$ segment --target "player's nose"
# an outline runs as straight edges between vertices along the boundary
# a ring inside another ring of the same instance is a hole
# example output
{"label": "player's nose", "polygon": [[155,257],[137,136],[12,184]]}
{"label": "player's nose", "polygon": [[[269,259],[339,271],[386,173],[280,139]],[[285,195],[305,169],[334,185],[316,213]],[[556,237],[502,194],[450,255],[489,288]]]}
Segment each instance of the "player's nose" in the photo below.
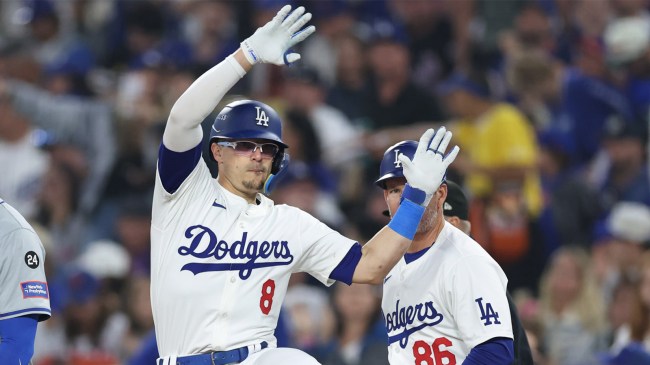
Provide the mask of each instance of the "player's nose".
{"label": "player's nose", "polygon": [[256,146],[254,150],[251,153],[251,159],[255,160],[257,161],[262,160],[262,151],[261,147],[257,146]]}

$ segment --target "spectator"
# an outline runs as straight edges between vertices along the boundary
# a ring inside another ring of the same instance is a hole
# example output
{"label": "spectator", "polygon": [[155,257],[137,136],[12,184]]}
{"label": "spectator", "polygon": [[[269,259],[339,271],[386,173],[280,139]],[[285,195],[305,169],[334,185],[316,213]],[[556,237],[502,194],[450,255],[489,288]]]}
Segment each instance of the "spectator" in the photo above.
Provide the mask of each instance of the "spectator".
{"label": "spectator", "polygon": [[106,103],[85,98],[66,96],[55,96],[31,85],[15,81],[8,81],[5,92],[13,102],[13,107],[32,122],[32,124],[45,130],[53,137],[53,141],[65,149],[71,147],[79,149],[84,157],[88,159],[88,173],[80,190],[79,210],[84,214],[89,214],[95,209],[104,186],[105,179],[113,164],[116,149],[111,110]]}
{"label": "spectator", "polygon": [[15,109],[8,98],[2,96],[2,82],[0,78],[0,165],[7,171],[11,171],[10,175],[6,173],[0,181],[0,195],[9,201],[22,215],[28,219],[34,218],[36,211],[37,195],[49,162],[49,159],[46,152],[40,149],[38,145],[39,138],[48,136],[44,131],[33,128],[29,120]]}
{"label": "spectator", "polygon": [[329,341],[333,333],[333,317],[332,310],[328,304],[328,300],[326,292],[322,289],[313,285],[307,284],[306,274],[302,273],[292,274],[292,277],[283,304],[283,309],[287,319],[287,331],[290,335],[290,347],[294,347],[302,350],[314,356],[320,347]]}
{"label": "spectator", "polygon": [[524,287],[536,292],[537,278],[542,269],[543,245],[536,220],[542,208],[542,194],[538,166],[539,150],[533,129],[523,114],[512,105],[491,100],[487,79],[482,74],[456,74],[440,86],[450,113],[457,119],[450,126],[462,152],[453,167],[460,175],[467,187],[473,209],[471,215],[472,235],[502,266],[508,278],[511,290]]}
{"label": "spectator", "polygon": [[130,271],[132,275],[148,275],[150,268],[150,236],[151,220],[150,197],[133,196],[124,198],[119,206],[119,211],[118,216],[115,222],[115,233],[118,242],[123,245],[130,257],[131,263]]}
{"label": "spectator", "polygon": [[24,9],[26,16],[25,20],[29,26],[29,37],[23,43],[26,52],[32,55],[44,69],[52,71],[57,70],[66,70],[64,72],[82,84],[85,76],[95,65],[95,58],[89,47],[80,39],[69,32],[65,32],[55,2],[48,0],[26,0]]}
{"label": "spectator", "polygon": [[99,296],[101,287],[96,277],[73,266],[63,269],[55,278],[55,282],[52,288],[52,299],[55,303],[57,309],[62,315],[65,338],[64,349],[58,349],[55,354],[60,362],[72,364],[114,363],[118,361],[117,349],[111,346],[116,338],[121,338],[123,334],[120,326],[112,326],[115,324]]}
{"label": "spectator", "polygon": [[322,356],[320,360],[323,365],[377,365],[388,364],[388,353],[385,345],[387,340],[385,330],[379,319],[379,314],[381,310],[378,288],[370,285],[362,284],[354,284],[350,286],[336,284],[332,293],[332,303],[336,320],[336,332],[333,340],[321,350]]}
{"label": "spectator", "polygon": [[450,75],[454,66],[452,49],[453,51],[454,32],[448,5],[443,2],[427,1],[392,1],[392,5],[397,16],[404,24],[404,28],[408,36],[408,45],[412,60],[413,69],[412,73],[414,82],[420,87],[428,90],[433,95],[435,91],[435,85]]}
{"label": "spectator", "polygon": [[607,316],[611,338],[610,341],[610,353],[617,354],[631,342],[631,325],[635,325],[635,332],[640,332],[641,323],[643,319],[643,307],[640,297],[641,292],[640,287],[640,281],[632,269],[622,273],[615,288],[614,287],[611,300],[607,308]]}
{"label": "spectator", "polygon": [[605,349],[605,320],[604,303],[598,292],[593,276],[590,258],[584,250],[577,248],[564,247],[559,249],[553,256],[540,281],[541,321],[544,327],[544,341],[548,347],[548,355],[552,363],[567,365],[594,363],[594,353]]}
{"label": "spectator", "polygon": [[307,115],[311,122],[321,144],[321,153],[323,161],[330,168],[339,170],[347,164],[359,158],[362,151],[358,142],[360,134],[347,117],[338,110],[326,104],[325,99],[326,94],[325,86],[316,71],[312,69],[296,66],[287,72],[287,78],[284,90],[284,97],[288,105],[292,108]]}
{"label": "spectator", "polygon": [[329,90],[327,101],[330,105],[344,113],[356,127],[364,130],[371,127],[369,117],[369,113],[370,109],[368,105],[371,92],[369,83],[367,78],[368,74],[368,63],[366,55],[366,46],[361,39],[352,34],[340,36],[336,44],[336,53],[338,56],[337,60],[336,79],[333,85]]}
{"label": "spectator", "polygon": [[59,162],[50,165],[44,177],[43,183],[38,195],[38,204],[36,221],[48,229],[52,237],[53,245],[52,259],[56,266],[72,260],[82,251],[84,233],[86,228],[85,223],[85,217],[79,212],[79,183],[82,178],[68,163]]}
{"label": "spectator", "polygon": [[308,8],[314,13],[313,22],[319,31],[307,40],[303,46],[303,58],[305,62],[313,67],[323,81],[324,85],[329,87],[334,84],[339,57],[337,53],[336,44],[340,38],[353,31],[355,24],[355,19],[350,8],[351,6],[350,1],[340,0],[321,1],[319,0],[309,0]]}
{"label": "spectator", "polygon": [[622,82],[633,111],[635,117],[641,120],[647,120],[647,114],[650,107],[650,98],[647,93],[650,88],[650,35],[650,17],[645,11],[644,16],[630,16],[614,20],[608,26],[604,34],[607,61],[613,72],[617,72],[623,78]]}
{"label": "spectator", "polygon": [[640,128],[640,124],[625,120],[617,115],[613,115],[606,126],[603,142],[604,154],[602,159],[594,161],[588,182],[598,191],[604,207],[608,210],[618,201],[632,201],[650,205],[650,182],[647,169],[645,169],[646,152],[644,148],[646,141],[645,131]]}
{"label": "spectator", "polygon": [[370,119],[370,130],[365,139],[364,143],[374,160],[379,161],[387,147],[402,140],[409,139],[431,127],[431,122],[439,122],[445,117],[437,99],[416,85],[411,78],[411,59],[404,36],[393,26],[385,30],[379,26],[370,37],[368,48],[368,57],[370,69],[370,76],[369,80],[371,93],[367,106]]}
{"label": "spectator", "polygon": [[[539,213],[541,206],[541,191],[538,173],[535,165],[539,152],[534,133],[528,121],[518,109],[509,104],[494,102],[490,97],[488,83],[484,76],[456,74],[444,83],[440,90],[444,96],[449,112],[458,120],[452,129],[464,153],[460,155],[455,167],[467,178],[467,184],[471,194],[476,197],[486,197],[497,187],[512,184],[519,187],[524,200],[527,212],[534,217]],[[493,132],[500,131],[498,138]]]}
{"label": "spectator", "polygon": [[613,295],[614,289],[623,274],[627,273],[638,276],[640,264],[639,260],[644,249],[644,243],[650,240],[650,208],[643,204],[628,202],[619,202],[614,207],[606,219],[596,225],[594,242],[592,248],[592,255],[595,271],[595,278],[599,284],[602,296],[606,302],[610,301]]}

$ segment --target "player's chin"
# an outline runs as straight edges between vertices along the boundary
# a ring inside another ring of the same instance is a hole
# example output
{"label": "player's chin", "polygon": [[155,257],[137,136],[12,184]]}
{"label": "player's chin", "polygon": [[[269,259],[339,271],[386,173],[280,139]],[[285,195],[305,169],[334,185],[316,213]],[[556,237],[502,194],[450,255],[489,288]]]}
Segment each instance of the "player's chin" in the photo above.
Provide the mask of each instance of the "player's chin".
{"label": "player's chin", "polygon": [[257,191],[261,191],[263,188],[266,181],[266,173],[265,175],[249,180],[243,181],[243,186],[248,189]]}

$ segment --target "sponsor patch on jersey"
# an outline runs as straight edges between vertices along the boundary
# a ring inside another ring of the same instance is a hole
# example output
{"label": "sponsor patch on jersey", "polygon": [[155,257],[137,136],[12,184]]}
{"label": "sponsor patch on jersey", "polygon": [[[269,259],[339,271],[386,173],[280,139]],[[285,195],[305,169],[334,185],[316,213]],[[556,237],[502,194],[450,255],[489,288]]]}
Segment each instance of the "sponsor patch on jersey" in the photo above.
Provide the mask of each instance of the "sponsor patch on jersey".
{"label": "sponsor patch on jersey", "polygon": [[24,259],[27,266],[32,269],[36,269],[39,265],[40,263],[40,259],[38,255],[33,251],[28,251],[26,254]]}
{"label": "sponsor patch on jersey", "polygon": [[49,292],[48,287],[46,282],[36,281],[28,281],[20,283],[21,289],[23,295],[23,299],[34,298],[42,298],[49,299]]}

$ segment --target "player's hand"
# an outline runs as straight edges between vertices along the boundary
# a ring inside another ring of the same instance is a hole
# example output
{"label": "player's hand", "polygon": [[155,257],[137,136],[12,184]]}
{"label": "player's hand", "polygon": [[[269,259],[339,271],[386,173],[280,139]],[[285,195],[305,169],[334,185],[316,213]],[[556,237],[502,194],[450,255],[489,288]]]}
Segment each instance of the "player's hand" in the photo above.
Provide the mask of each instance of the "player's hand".
{"label": "player's hand", "polygon": [[445,175],[447,168],[455,159],[460,149],[456,146],[445,156],[445,152],[452,136],[452,132],[446,131],[446,127],[442,127],[435,131],[429,128],[420,138],[417,149],[412,160],[402,154],[397,157],[401,161],[403,168],[403,172],[408,184],[403,193],[403,197],[422,205],[427,206],[433,195],[440,185]]}
{"label": "player's hand", "polygon": [[301,29],[312,17],[311,13],[305,13],[305,8],[301,6],[291,12],[291,5],[285,5],[276,15],[273,19],[263,26],[257,29],[254,34],[241,43],[241,47],[247,60],[253,65],[260,62],[271,63],[278,65],[288,65],[300,59],[301,55],[288,49],[305,39],[315,31],[315,26],[311,25],[303,29]]}

